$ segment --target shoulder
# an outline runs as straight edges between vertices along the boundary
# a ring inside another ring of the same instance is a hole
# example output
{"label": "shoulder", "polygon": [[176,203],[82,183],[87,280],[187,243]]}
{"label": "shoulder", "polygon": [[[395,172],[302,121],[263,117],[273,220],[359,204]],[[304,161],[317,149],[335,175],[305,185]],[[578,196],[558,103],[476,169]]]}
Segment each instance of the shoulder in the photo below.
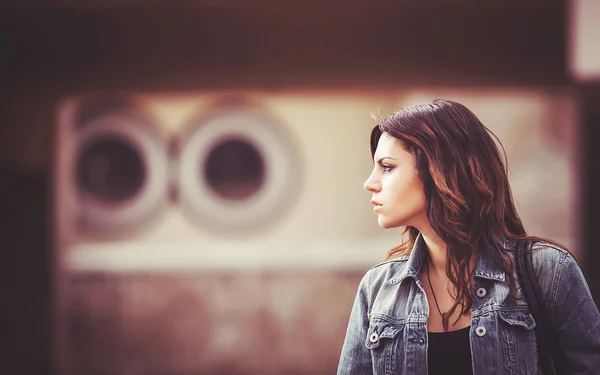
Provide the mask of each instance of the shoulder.
{"label": "shoulder", "polygon": [[406,266],[410,256],[408,255],[403,255],[398,257],[378,263],[370,269],[370,271],[379,272],[385,272],[386,270],[393,269],[393,270],[402,269]]}
{"label": "shoulder", "polygon": [[537,274],[548,272],[558,272],[566,265],[572,263],[577,264],[575,259],[569,251],[559,246],[546,242],[536,242],[532,248],[532,263]]}
{"label": "shoulder", "polygon": [[543,241],[539,241],[534,244],[532,248],[534,251],[534,256],[536,257],[547,258],[557,260],[560,258],[563,258],[567,256],[572,256],[569,251],[561,247],[548,242]]}
{"label": "shoulder", "polygon": [[553,306],[558,294],[561,289],[565,291],[565,287],[572,288],[576,285],[587,288],[586,282],[580,267],[575,258],[568,250],[557,245],[545,242],[537,242],[532,249],[532,264],[540,287],[546,297],[545,300],[550,302],[549,306]]}
{"label": "shoulder", "polygon": [[386,285],[402,276],[406,272],[409,256],[405,255],[400,257],[378,263],[367,271],[361,280],[360,287],[363,291],[370,295],[375,294]]}

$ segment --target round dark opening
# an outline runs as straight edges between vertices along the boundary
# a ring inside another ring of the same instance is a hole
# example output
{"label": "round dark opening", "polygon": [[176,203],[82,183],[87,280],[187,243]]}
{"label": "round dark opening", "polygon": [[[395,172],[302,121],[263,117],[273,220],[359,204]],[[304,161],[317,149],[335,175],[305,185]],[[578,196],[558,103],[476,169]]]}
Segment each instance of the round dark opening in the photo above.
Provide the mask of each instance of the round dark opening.
{"label": "round dark opening", "polygon": [[247,142],[240,140],[227,140],[220,143],[213,148],[206,159],[204,166],[204,177],[213,190],[224,198],[232,200],[243,200],[252,196],[258,192],[264,182],[265,172],[265,167],[263,159],[259,151],[252,145]]}
{"label": "round dark opening", "polygon": [[138,151],[125,139],[112,135],[107,135],[89,140],[83,145],[77,160],[77,184],[81,190],[99,200],[108,203],[119,203],[130,199],[142,188],[146,176],[144,163]]}

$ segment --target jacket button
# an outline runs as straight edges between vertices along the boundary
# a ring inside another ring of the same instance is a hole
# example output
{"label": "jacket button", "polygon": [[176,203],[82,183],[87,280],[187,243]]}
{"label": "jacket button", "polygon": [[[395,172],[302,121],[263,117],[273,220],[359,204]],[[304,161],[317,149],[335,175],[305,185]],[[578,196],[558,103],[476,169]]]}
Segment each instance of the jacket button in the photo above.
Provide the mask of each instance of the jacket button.
{"label": "jacket button", "polygon": [[375,332],[374,332],[370,335],[369,339],[371,343],[373,343],[377,342],[378,338],[378,334]]}
{"label": "jacket button", "polygon": [[481,287],[477,289],[476,294],[480,298],[485,296],[487,292],[486,289]]}
{"label": "jacket button", "polygon": [[475,331],[477,335],[481,337],[485,335],[486,333],[486,328],[482,326],[478,326]]}

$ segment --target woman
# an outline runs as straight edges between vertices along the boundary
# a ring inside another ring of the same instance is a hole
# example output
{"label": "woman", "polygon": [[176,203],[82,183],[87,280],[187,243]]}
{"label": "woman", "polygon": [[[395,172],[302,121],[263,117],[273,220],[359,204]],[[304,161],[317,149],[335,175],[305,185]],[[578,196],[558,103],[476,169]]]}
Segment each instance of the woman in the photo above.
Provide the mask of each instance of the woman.
{"label": "woman", "polygon": [[374,168],[364,188],[372,194],[373,209],[382,228],[405,227],[406,241],[389,252],[385,261],[369,270],[361,281],[351,314],[338,368],[338,375],[391,374],[476,374],[542,374],[537,354],[535,322],[530,314],[515,271],[514,246],[519,241],[533,242],[533,265],[562,355],[561,365],[568,374],[600,374],[600,315],[579,266],[567,249],[549,240],[527,236],[514,204],[503,159],[491,133],[468,108],[458,103],[445,100],[436,100],[429,103],[407,107],[382,119],[370,134]]}

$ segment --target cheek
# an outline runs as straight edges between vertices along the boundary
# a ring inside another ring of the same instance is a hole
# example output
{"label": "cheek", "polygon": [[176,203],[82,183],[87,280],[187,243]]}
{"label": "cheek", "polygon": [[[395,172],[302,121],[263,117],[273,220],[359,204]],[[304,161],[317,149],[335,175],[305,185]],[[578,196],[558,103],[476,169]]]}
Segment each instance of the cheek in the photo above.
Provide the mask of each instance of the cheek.
{"label": "cheek", "polygon": [[420,183],[412,187],[412,193],[413,191],[414,200],[416,205],[420,208],[424,209],[426,204],[426,199],[424,191],[422,186]]}
{"label": "cheek", "polygon": [[398,201],[404,203],[424,201],[424,190],[422,184],[414,174],[409,174],[406,178],[401,175],[397,176],[393,181],[390,181],[394,198]]}
{"label": "cheek", "polygon": [[426,202],[426,198],[422,184],[418,178],[409,178],[411,179],[398,180],[396,184],[391,197],[394,203],[394,211],[401,216],[411,216],[417,214],[425,210]]}

